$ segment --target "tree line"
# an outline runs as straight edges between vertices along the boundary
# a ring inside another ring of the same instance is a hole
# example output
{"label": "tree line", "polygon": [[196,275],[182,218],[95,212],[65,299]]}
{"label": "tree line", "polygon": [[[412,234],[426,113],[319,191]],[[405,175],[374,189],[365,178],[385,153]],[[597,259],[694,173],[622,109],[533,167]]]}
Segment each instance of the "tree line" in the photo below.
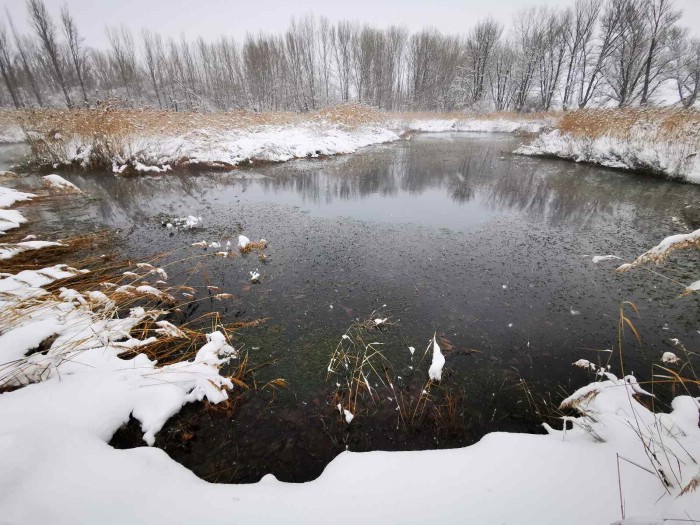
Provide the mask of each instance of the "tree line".
{"label": "tree line", "polygon": [[401,27],[377,28],[347,21],[334,22],[310,16],[292,21],[285,33],[248,35],[242,43],[225,36],[214,41],[165,38],[147,29],[135,34],[126,26],[108,29],[106,49],[87,47],[67,6],[54,19],[42,0],[26,0],[30,34],[19,34],[8,12],[0,24],[0,105],[8,107],[91,107],[105,100],[116,100],[126,106],[151,106],[165,109],[210,111],[235,109],[308,111],[340,102],[356,101],[389,110],[473,110],[522,111],[583,108],[598,105],[646,105],[669,93],[686,108],[696,103],[700,89],[700,39],[690,37],[672,0],[577,0],[568,8],[530,7],[519,13],[508,27],[492,18],[479,21],[466,35],[446,35],[432,28],[412,33]]}

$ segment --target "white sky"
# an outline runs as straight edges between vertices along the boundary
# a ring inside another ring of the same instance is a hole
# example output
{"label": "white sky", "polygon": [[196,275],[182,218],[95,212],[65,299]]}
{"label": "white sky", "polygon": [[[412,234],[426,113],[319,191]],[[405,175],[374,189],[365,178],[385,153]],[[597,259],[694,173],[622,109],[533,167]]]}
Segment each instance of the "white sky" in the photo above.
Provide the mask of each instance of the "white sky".
{"label": "white sky", "polygon": [[[178,38],[182,35],[192,39],[202,35],[209,41],[225,33],[241,41],[248,32],[268,31],[273,32],[283,31],[293,16],[301,17],[309,13],[319,16],[325,16],[332,20],[346,19],[369,23],[376,26],[402,25],[411,30],[432,26],[446,33],[465,33],[479,20],[492,16],[508,26],[519,9],[530,5],[573,6],[574,0],[345,0],[296,0],[292,1],[272,0],[44,0],[50,11],[57,16],[62,5],[67,3],[87,44],[91,46],[102,47],[106,45],[105,27],[124,24],[135,31],[148,28],[165,36]],[[685,12],[681,23],[690,28],[696,36],[700,36],[700,0],[676,0],[675,5]],[[24,0],[11,0],[5,4],[19,30],[27,31]]]}

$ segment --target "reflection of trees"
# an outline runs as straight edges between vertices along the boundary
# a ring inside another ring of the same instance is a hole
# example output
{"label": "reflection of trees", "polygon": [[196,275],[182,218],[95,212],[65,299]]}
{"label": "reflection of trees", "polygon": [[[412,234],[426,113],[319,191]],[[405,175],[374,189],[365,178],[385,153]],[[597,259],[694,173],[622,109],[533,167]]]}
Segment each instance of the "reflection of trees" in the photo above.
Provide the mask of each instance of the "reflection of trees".
{"label": "reflection of trees", "polygon": [[269,166],[256,171],[246,170],[230,173],[210,173],[191,175],[144,176],[127,178],[106,176],[80,176],[76,182],[91,195],[99,198],[98,213],[108,220],[137,220],[152,216],[155,210],[171,210],[177,214],[187,213],[194,204],[207,203],[214,199],[233,202],[250,188],[257,187],[268,193],[294,193],[306,202],[331,204],[338,200],[350,201],[377,195],[390,198],[401,193],[419,195],[430,189],[442,189],[455,203],[464,204],[474,201],[502,211],[518,211],[556,223],[569,222],[585,227],[602,215],[637,213],[642,210],[664,214],[677,213],[678,202],[687,200],[689,191],[698,198],[700,191],[696,188],[624,174],[611,175],[608,170],[565,162],[504,155],[501,150],[510,151],[516,147],[514,139],[467,138],[450,142],[437,140],[414,140],[351,155],[320,160],[304,160]]}

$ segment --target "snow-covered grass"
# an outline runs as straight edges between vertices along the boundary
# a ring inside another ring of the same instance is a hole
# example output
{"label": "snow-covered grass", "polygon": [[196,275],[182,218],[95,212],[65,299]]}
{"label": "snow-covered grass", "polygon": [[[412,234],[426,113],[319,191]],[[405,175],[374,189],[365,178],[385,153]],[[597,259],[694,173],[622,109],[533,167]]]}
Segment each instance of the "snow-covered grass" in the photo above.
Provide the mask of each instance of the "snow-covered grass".
{"label": "snow-covered grass", "polygon": [[73,193],[82,193],[82,191],[75,185],[69,181],[60,176],[56,174],[51,174],[42,177],[45,186],[52,190],[60,192]]}
{"label": "snow-covered grass", "polygon": [[30,200],[37,195],[29,193],[21,192],[10,188],[0,187],[0,236],[10,230],[18,228],[27,221],[20,211],[7,209],[16,203]]}
{"label": "snow-covered grass", "polygon": [[[675,251],[685,249],[700,250],[700,229],[686,234],[676,234],[665,238],[658,244],[639,256],[633,262],[623,264],[618,267],[616,271],[623,272],[628,271],[634,268],[643,266],[648,263],[661,264]],[[696,293],[700,293],[700,281],[696,281],[686,286],[682,293],[684,295]]]}
{"label": "snow-covered grass", "polygon": [[564,114],[555,130],[544,132],[529,144],[521,147],[515,152],[526,155],[551,156],[581,162],[587,162],[615,168],[638,171],[694,183],[700,183],[700,160],[697,155],[700,148],[700,114],[694,110],[629,110],[596,110],[576,111]]}
{"label": "snow-covered grass", "polygon": [[412,132],[470,131],[475,132],[536,132],[555,121],[555,117],[539,115],[441,113],[386,113],[361,105],[349,104],[303,114],[283,113],[178,113],[148,110],[140,111],[116,109],[107,107],[91,110],[36,110],[19,112],[17,117],[26,131],[32,147],[32,161],[40,167],[54,169],[70,167],[110,169],[116,173],[161,173],[196,165],[227,169],[252,162],[279,162],[296,158],[351,153],[362,147],[399,140],[402,135]]}

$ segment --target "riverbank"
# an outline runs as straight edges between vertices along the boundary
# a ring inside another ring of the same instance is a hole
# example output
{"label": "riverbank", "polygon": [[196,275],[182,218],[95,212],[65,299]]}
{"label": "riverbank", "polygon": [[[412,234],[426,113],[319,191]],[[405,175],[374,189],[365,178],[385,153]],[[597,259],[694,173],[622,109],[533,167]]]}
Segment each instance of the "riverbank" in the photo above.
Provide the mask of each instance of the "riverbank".
{"label": "riverbank", "polygon": [[2,112],[0,141],[13,142],[25,140],[31,145],[30,166],[43,170],[70,169],[98,169],[120,174],[159,173],[201,167],[227,170],[243,165],[351,153],[362,147],[409,138],[417,132],[432,133],[451,131],[540,134],[529,143],[516,150],[518,154],[553,157],[599,165],[693,183],[700,183],[700,161],[697,154],[700,147],[700,118],[697,111],[685,109],[600,109],[538,114],[495,113],[477,114],[455,113],[386,113],[361,105],[342,105],[310,113],[270,112],[187,113],[152,110],[132,110],[104,107],[88,110],[30,110]]}
{"label": "riverbank", "polygon": [[196,167],[230,169],[242,165],[351,153],[362,147],[408,138],[416,132],[470,131],[475,132],[518,132],[535,133],[554,122],[555,117],[544,115],[492,114],[478,115],[417,113],[384,113],[365,106],[347,105],[305,114],[291,113],[180,113],[149,110],[126,110],[107,107],[90,110],[30,110],[4,113],[2,120],[10,127],[13,120],[21,126],[31,147],[30,166],[40,170],[75,169],[98,169],[121,174],[160,173]]}
{"label": "riverbank", "polygon": [[515,153],[559,158],[648,174],[685,182],[700,184],[700,114],[693,110],[665,109],[626,109],[622,110],[589,110],[564,113],[556,129],[542,133],[533,142],[518,149]]}

